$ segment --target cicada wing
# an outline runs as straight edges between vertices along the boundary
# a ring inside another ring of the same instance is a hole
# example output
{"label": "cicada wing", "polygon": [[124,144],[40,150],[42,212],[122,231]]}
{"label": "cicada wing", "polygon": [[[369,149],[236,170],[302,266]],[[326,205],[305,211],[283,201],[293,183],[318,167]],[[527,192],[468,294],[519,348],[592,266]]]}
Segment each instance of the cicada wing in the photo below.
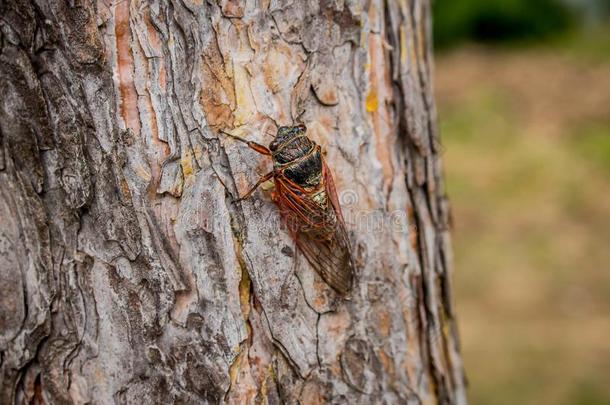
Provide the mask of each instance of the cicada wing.
{"label": "cicada wing", "polygon": [[335,228],[335,236],[333,240],[337,241],[337,244],[344,253],[345,260],[345,264],[343,267],[345,273],[344,278],[350,280],[350,288],[353,281],[355,270],[351,248],[351,246],[348,235],[338,197],[333,177],[329,168],[324,161],[323,164],[323,174],[326,192],[333,208],[337,221]]}
{"label": "cicada wing", "polygon": [[[324,162],[323,167],[323,174],[325,181],[326,190],[328,197],[330,200],[339,224],[338,224],[336,228],[338,233],[342,233],[340,239],[343,239],[347,248],[350,252],[350,259],[353,259],[351,248],[348,235],[339,201],[336,190],[333,177],[330,170]],[[352,271],[354,267],[352,262]]]}
{"label": "cicada wing", "polygon": [[296,240],[297,246],[312,266],[325,282],[342,295],[346,295],[351,289],[354,270],[349,241],[330,173],[324,165],[325,192],[331,203],[323,209],[305,193],[296,186],[287,181],[280,179],[276,179],[276,186],[278,194],[277,202],[281,213],[292,235]]}
{"label": "cicada wing", "polygon": [[352,262],[349,250],[342,239],[341,233],[334,232],[331,238],[327,240],[317,240],[313,238],[307,233],[302,232],[297,235],[296,243],[298,247],[308,261],[325,282],[340,294],[344,296],[348,294],[351,289],[353,280],[353,269]]}

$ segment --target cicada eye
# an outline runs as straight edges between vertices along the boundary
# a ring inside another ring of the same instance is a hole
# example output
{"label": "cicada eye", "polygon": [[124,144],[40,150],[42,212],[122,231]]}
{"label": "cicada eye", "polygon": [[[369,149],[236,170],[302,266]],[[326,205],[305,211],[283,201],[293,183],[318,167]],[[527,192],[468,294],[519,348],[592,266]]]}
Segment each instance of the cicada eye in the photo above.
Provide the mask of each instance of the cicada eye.
{"label": "cicada eye", "polygon": [[307,129],[305,125],[301,123],[302,124],[298,124],[297,127],[299,130],[305,132]]}
{"label": "cicada eye", "polygon": [[277,150],[278,144],[276,140],[273,140],[269,145],[269,149],[273,152]]}

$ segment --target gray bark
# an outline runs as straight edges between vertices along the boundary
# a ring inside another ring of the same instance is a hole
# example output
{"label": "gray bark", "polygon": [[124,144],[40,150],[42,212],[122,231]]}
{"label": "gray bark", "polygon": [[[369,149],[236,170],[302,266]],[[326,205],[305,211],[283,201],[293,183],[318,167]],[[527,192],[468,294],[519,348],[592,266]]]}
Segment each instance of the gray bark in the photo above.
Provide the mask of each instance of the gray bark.
{"label": "gray bark", "polygon": [[[465,403],[464,379],[451,300],[451,256],[448,228],[448,207],[443,188],[431,79],[430,8],[429,1],[134,0],[110,1],[0,0],[0,403],[306,403]],[[290,124],[299,117],[308,127],[310,136],[324,147],[342,201],[358,273],[350,301],[340,299],[296,252],[265,186],[242,204],[231,203],[270,168],[268,159],[218,133],[223,128],[267,145],[271,123]]]}

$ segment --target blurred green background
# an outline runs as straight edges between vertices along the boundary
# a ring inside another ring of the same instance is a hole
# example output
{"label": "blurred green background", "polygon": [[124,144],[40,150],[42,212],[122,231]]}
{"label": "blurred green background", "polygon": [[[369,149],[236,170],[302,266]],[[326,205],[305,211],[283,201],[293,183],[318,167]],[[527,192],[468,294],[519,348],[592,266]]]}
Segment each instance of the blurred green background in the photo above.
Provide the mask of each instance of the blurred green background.
{"label": "blurred green background", "polygon": [[608,1],[496,0],[435,0],[436,92],[444,150],[445,173],[454,216],[455,282],[458,318],[471,404],[610,404],[610,26]]}

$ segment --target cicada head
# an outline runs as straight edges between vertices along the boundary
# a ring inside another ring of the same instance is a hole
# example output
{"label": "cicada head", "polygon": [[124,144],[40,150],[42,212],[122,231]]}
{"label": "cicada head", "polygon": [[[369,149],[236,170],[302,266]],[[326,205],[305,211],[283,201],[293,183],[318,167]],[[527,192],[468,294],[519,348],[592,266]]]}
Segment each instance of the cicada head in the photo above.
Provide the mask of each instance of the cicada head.
{"label": "cicada head", "polygon": [[309,153],[314,146],[315,148],[315,143],[306,136],[307,128],[302,124],[294,126],[283,126],[278,129],[275,139],[270,143],[269,148],[271,151],[274,159],[277,163],[282,164],[289,163]]}

